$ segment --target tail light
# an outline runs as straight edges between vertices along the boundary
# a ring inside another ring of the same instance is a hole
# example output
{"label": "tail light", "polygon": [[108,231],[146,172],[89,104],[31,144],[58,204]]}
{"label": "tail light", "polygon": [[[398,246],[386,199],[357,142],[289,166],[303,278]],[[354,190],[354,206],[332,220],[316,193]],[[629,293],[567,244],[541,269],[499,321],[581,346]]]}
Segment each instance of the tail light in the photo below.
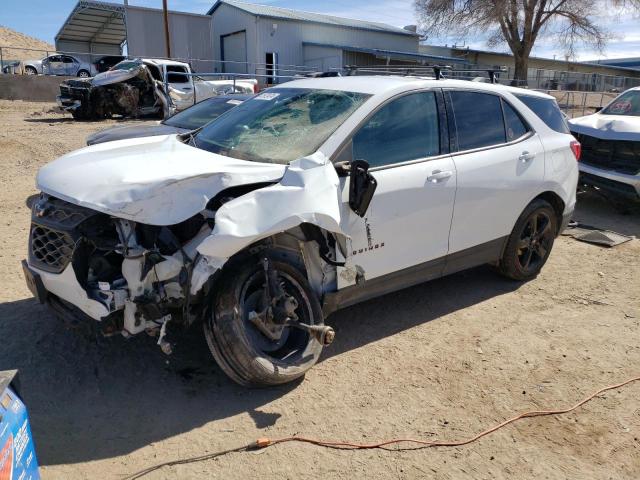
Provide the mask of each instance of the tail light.
{"label": "tail light", "polygon": [[581,145],[577,140],[576,142],[575,140],[570,142],[570,147],[573,153],[576,160],[576,161],[580,161],[581,151]]}
{"label": "tail light", "polygon": [[253,93],[256,94],[259,92],[259,85],[257,81],[253,86]]}

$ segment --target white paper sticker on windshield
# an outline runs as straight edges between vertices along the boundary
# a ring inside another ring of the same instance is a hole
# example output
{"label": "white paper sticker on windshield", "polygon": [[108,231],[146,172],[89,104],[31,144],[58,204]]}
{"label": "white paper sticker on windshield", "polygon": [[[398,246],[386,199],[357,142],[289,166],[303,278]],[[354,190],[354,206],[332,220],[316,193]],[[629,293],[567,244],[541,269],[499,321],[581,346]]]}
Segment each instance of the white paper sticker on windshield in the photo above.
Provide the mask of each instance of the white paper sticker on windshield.
{"label": "white paper sticker on windshield", "polygon": [[255,97],[253,97],[257,100],[272,100],[278,96],[279,96],[279,93],[269,92],[265,92],[261,94]]}
{"label": "white paper sticker on windshield", "polygon": [[226,102],[227,104],[238,105],[242,103],[242,101],[240,100],[231,99]]}

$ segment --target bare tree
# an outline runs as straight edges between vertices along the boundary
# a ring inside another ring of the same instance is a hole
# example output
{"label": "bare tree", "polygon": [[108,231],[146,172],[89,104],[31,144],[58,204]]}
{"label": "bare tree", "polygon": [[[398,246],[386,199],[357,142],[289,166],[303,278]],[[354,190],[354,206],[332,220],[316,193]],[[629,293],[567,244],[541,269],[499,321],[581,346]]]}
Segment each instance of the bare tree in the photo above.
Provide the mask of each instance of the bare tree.
{"label": "bare tree", "polygon": [[[428,34],[442,34],[464,38],[474,34],[487,35],[489,46],[505,42],[512,51],[515,61],[515,80],[526,80],[529,56],[536,41],[540,36],[547,36],[555,39],[569,57],[573,56],[575,46],[581,43],[590,44],[601,52],[610,35],[606,29],[596,23],[596,14],[602,12],[603,0],[415,0],[415,6],[422,29]],[[629,0],[634,4],[639,0]]]}

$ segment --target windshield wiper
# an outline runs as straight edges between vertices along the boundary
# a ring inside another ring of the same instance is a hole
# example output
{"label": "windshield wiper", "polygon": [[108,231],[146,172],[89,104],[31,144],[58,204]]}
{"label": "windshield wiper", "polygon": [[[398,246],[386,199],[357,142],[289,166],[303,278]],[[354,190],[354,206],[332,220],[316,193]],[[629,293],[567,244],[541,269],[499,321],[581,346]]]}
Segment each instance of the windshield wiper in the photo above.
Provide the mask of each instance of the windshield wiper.
{"label": "windshield wiper", "polygon": [[182,141],[197,148],[197,144],[195,140],[195,136],[204,128],[204,125],[188,132],[181,134],[178,135],[179,139]]}

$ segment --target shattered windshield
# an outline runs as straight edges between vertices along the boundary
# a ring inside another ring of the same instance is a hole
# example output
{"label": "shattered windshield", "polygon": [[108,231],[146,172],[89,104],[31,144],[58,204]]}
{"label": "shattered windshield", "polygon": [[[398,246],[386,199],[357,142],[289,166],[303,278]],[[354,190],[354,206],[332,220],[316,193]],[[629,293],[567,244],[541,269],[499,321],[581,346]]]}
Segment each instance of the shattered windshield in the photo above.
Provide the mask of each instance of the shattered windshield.
{"label": "shattered windshield", "polygon": [[120,62],[112,67],[110,70],[121,70],[125,71],[134,69],[139,68],[142,64],[143,63],[139,60],[127,60]]}
{"label": "shattered windshield", "polygon": [[205,150],[234,158],[251,161],[286,164],[295,159],[310,155],[318,149],[326,140],[370,95],[352,92],[312,89],[288,88],[278,88],[266,91],[241,104],[205,127],[194,139],[194,146]]}
{"label": "shattered windshield", "polygon": [[624,93],[618,97],[608,106],[600,114],[618,115],[640,116],[640,91],[635,90]]}

